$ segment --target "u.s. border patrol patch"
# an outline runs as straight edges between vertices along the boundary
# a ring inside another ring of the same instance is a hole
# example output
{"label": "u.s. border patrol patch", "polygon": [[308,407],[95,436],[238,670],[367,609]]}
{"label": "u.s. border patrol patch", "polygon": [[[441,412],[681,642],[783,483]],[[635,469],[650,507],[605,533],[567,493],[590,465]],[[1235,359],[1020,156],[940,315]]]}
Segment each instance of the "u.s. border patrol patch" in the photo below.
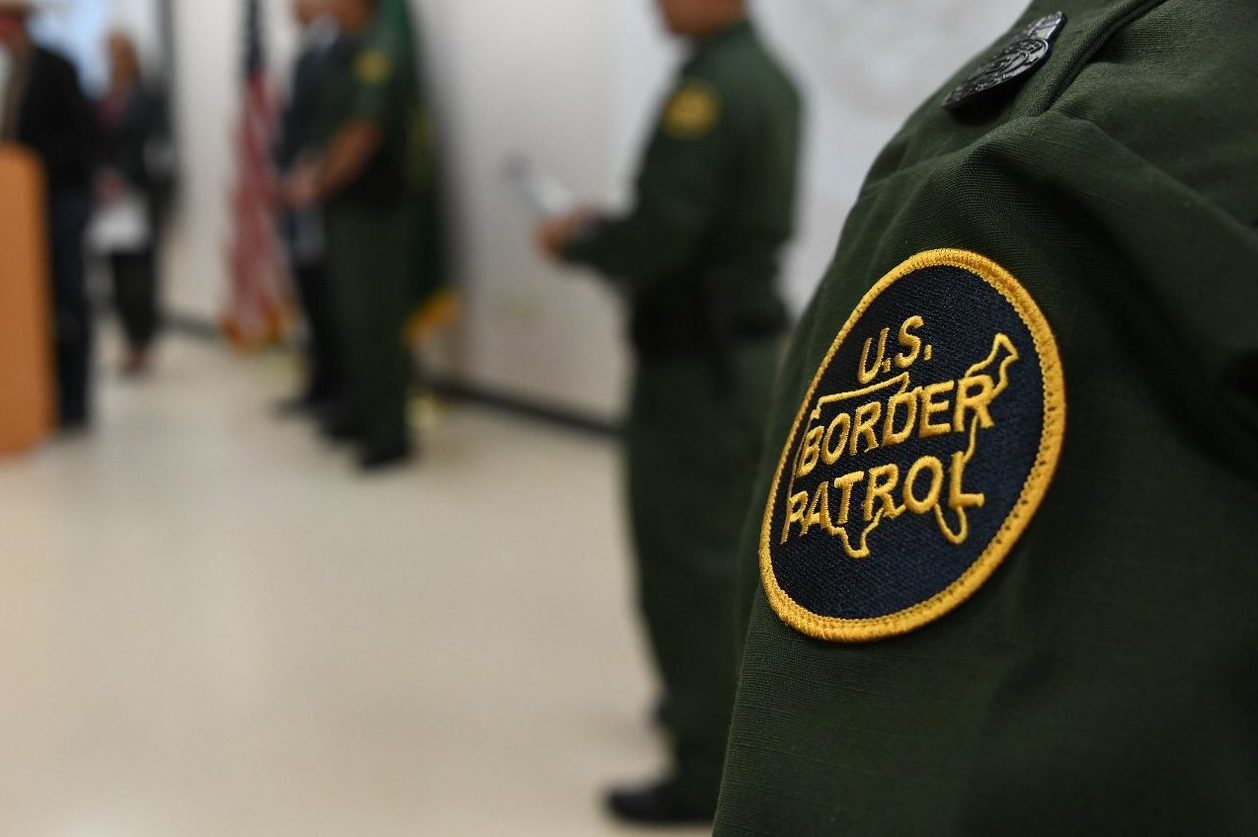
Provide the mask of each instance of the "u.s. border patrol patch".
{"label": "u.s. border patrol patch", "polygon": [[365,84],[379,84],[387,80],[392,73],[393,65],[388,55],[378,50],[370,50],[363,53],[357,60],[356,69],[358,79]]}
{"label": "u.s. border patrol patch", "polygon": [[763,521],[760,552],[763,583],[773,609],[788,624],[811,637],[838,642],[870,641],[910,632],[950,612],[978,590],[1002,563],[1036,512],[1055,471],[1062,445],[1066,416],[1063,374],[1053,333],[1032,297],[1009,272],[985,257],[956,249],[922,253],[896,268],[869,291],[836,337],[809,389],[779,463]]}
{"label": "u.s. border patrol patch", "polygon": [[718,91],[708,83],[697,80],[689,80],[672,95],[665,109],[663,128],[666,134],[676,139],[687,140],[701,139],[711,132],[719,119],[721,111],[721,100]]}

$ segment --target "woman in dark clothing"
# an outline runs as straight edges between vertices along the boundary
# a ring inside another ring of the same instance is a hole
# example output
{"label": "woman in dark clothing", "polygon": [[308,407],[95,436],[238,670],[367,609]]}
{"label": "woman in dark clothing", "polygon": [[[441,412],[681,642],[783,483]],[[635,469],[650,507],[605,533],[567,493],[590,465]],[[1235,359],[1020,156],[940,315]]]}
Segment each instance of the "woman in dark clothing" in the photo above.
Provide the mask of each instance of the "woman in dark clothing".
{"label": "woman in dark clothing", "polygon": [[159,324],[157,250],[162,212],[169,186],[172,161],[163,101],[144,87],[136,47],[127,36],[115,33],[107,41],[110,75],[109,91],[97,106],[102,166],[97,181],[98,217],[93,237],[96,249],[107,257],[114,283],[116,304],[129,348],[122,368],[128,374],[143,374],[149,368],[151,347]]}

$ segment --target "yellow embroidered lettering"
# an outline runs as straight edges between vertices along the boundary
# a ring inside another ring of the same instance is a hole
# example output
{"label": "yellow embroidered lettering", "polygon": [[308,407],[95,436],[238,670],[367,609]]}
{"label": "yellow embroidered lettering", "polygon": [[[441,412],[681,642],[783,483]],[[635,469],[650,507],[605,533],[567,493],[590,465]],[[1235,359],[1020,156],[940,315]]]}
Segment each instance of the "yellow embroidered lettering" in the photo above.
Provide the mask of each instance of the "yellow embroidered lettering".
{"label": "yellow embroidered lettering", "polygon": [[791,497],[790,502],[790,507],[785,527],[783,531],[781,543],[784,544],[789,540],[791,525],[795,523],[803,524],[805,512],[809,501],[809,496],[807,492],[800,492]]}
{"label": "yellow embroidered lettering", "polygon": [[833,483],[835,488],[841,491],[841,496],[838,525],[843,526],[848,523],[850,516],[852,494],[855,486],[865,478],[865,471],[856,471],[835,479]]}
{"label": "yellow embroidered lettering", "polygon": [[795,476],[802,478],[806,476],[815,469],[820,459],[822,438],[825,431],[824,428],[818,426],[808,431],[803,442],[800,458]]}
{"label": "yellow embroidered lettering", "polygon": [[838,462],[847,446],[851,427],[851,417],[845,413],[840,413],[830,424],[826,431],[821,453],[823,461],[828,465],[832,465]]}
{"label": "yellow embroidered lettering", "polygon": [[831,520],[829,509],[828,482],[821,482],[818,487],[810,505],[801,529],[801,536],[806,535],[813,526],[820,526],[830,533],[834,530]]}
{"label": "yellow embroidered lettering", "polygon": [[865,499],[864,509],[865,521],[872,521],[874,517],[874,507],[881,501],[882,508],[881,513],[890,518],[896,517],[901,513],[902,509],[896,505],[892,495],[899,482],[899,467],[893,463],[870,469],[868,492]]}
{"label": "yellow embroidered lettering", "polygon": [[990,413],[990,406],[995,396],[995,383],[989,375],[976,375],[964,379],[959,383],[955,408],[954,429],[958,433],[966,431],[965,419],[967,412],[973,412],[983,429],[990,429],[995,425]]}
{"label": "yellow embroidered lettering", "polygon": [[936,401],[937,396],[945,395],[953,391],[955,385],[955,381],[946,381],[924,387],[921,392],[921,398],[922,404],[920,422],[920,437],[924,439],[949,434],[952,429],[951,424],[939,424],[931,422],[933,417],[949,410],[950,405],[948,401]]}
{"label": "yellow embroidered lettering", "polygon": [[874,381],[883,369],[890,329],[884,327],[880,334],[877,354],[872,364],[868,362],[873,341],[872,337],[866,340],[864,346],[859,367],[857,371],[858,379],[862,384],[868,384]]}
{"label": "yellow embroidered lettering", "polygon": [[[915,463],[910,470],[905,481],[903,494],[905,506],[910,512],[920,515],[927,514],[937,506],[941,497],[945,476],[943,463],[934,456],[924,456]],[[919,498],[915,492],[915,487],[920,476],[926,472],[930,474],[930,486],[925,498]]]}
{"label": "yellow embroidered lettering", "polygon": [[[919,391],[913,390],[892,396],[888,402],[882,442],[883,447],[901,444],[907,441],[912,435],[916,424],[918,409]],[[904,425],[900,430],[895,429],[896,418],[900,408],[904,408],[905,414]]]}
{"label": "yellow embroidered lettering", "polygon": [[966,493],[963,487],[965,467],[967,463],[966,454],[961,452],[953,453],[952,462],[949,507],[954,510],[960,512],[967,508],[981,508],[985,503],[985,494],[979,493]]}
{"label": "yellow embroidered lettering", "polygon": [[855,414],[854,428],[851,434],[850,447],[851,455],[855,456],[858,452],[858,443],[863,436],[866,441],[866,452],[876,449],[879,445],[875,429],[881,417],[882,407],[880,402],[870,402],[858,408]]}
{"label": "yellow embroidered lettering", "polygon": [[914,331],[922,328],[926,323],[921,316],[912,316],[901,325],[899,337],[900,345],[908,351],[897,354],[895,361],[899,369],[906,369],[916,362],[922,351],[923,340]]}

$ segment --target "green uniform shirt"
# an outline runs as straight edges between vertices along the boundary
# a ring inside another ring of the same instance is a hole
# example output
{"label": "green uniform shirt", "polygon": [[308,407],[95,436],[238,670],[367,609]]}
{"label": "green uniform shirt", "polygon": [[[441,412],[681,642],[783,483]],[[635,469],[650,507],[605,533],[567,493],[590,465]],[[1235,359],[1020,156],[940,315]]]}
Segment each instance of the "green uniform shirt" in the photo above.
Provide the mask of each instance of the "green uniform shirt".
{"label": "green uniform shirt", "polygon": [[404,5],[392,4],[381,9],[382,18],[362,38],[343,37],[335,47],[317,130],[317,142],[325,147],[348,122],[365,119],[378,125],[383,133],[382,145],[359,177],[331,199],[331,210],[363,208],[394,210],[408,214],[408,253],[394,255],[409,260],[406,277],[413,300],[423,306],[447,287],[447,259],[437,136],[421,83],[410,20]]}
{"label": "green uniform shirt", "polygon": [[1037,39],[1024,37],[986,76],[998,83],[1009,68],[1040,65],[950,113],[940,105],[983,61],[964,69],[914,115],[877,161],[845,228],[838,254],[796,336],[779,387],[768,452],[756,490],[766,507],[743,561],[762,581],[753,604],[716,832],[720,835],[1258,834],[1258,296],[1258,104],[1251,78],[1258,65],[1258,4],[1228,0],[1057,0],[1034,3],[1015,31],[1060,9],[1068,19],[1047,56]]}
{"label": "green uniform shirt", "polygon": [[372,33],[362,38],[343,38],[335,47],[334,60],[318,131],[320,144],[326,146],[348,122],[363,120],[375,123],[383,133],[381,147],[358,179],[333,198],[334,202],[385,204],[415,196],[430,186],[433,178],[435,144],[430,123],[421,101],[412,57],[405,53],[408,45],[387,34]]}
{"label": "green uniform shirt", "polygon": [[634,309],[640,338],[678,342],[689,331],[700,344],[703,319],[719,318],[718,328],[771,328],[784,320],[784,309],[775,287],[782,247],[792,235],[800,127],[800,101],[793,84],[764,47],[751,24],[745,21],[698,43],[662,113],[638,176],[635,209],[628,215],[597,226],[566,249],[567,260],[592,266],[625,291]]}

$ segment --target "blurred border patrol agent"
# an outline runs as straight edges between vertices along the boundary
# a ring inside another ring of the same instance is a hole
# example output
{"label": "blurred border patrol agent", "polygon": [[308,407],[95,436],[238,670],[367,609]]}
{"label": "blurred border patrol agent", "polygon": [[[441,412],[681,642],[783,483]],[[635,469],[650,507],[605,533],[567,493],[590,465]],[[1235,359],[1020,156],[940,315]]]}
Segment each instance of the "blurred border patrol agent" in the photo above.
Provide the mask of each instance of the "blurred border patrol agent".
{"label": "blurred border patrol agent", "polygon": [[343,35],[335,51],[339,64],[328,72],[330,82],[321,131],[322,158],[300,165],[289,180],[289,201],[296,209],[326,203],[333,293],[344,348],[349,410],[331,420],[331,434],[358,442],[360,467],[369,472],[406,462],[412,451],[407,419],[407,398],[413,367],[403,332],[417,297],[416,274],[422,270],[417,239],[431,231],[423,228],[421,198],[432,177],[434,147],[422,105],[410,34],[403,19],[384,18],[387,0],[333,0],[330,7]]}
{"label": "blurred border patrol agent", "polygon": [[847,224],[835,260],[798,332],[784,370],[757,493],[763,504],[741,563],[759,570],[716,831],[718,835],[1258,834],[1258,546],[1258,106],[1251,82],[1258,50],[1258,4],[1223,0],[1037,0],[996,47],[959,73],[913,115],[876,162]]}
{"label": "blurred border patrol agent", "polygon": [[648,823],[710,821],[716,802],[736,672],[737,544],[750,494],[751,473],[759,456],[786,313],[775,285],[783,247],[793,232],[801,106],[796,89],[760,40],[741,0],[659,0],[668,28],[691,41],[692,51],[665,106],[639,172],[634,210],[619,218],[586,211],[552,221],[538,232],[542,250],[570,264],[591,266],[622,292],[630,307],[637,365],[626,437],[629,500],[637,558],[641,606],[665,692],[662,717],[671,741],[673,769],[661,782],[611,793],[609,807],[623,820]]}

